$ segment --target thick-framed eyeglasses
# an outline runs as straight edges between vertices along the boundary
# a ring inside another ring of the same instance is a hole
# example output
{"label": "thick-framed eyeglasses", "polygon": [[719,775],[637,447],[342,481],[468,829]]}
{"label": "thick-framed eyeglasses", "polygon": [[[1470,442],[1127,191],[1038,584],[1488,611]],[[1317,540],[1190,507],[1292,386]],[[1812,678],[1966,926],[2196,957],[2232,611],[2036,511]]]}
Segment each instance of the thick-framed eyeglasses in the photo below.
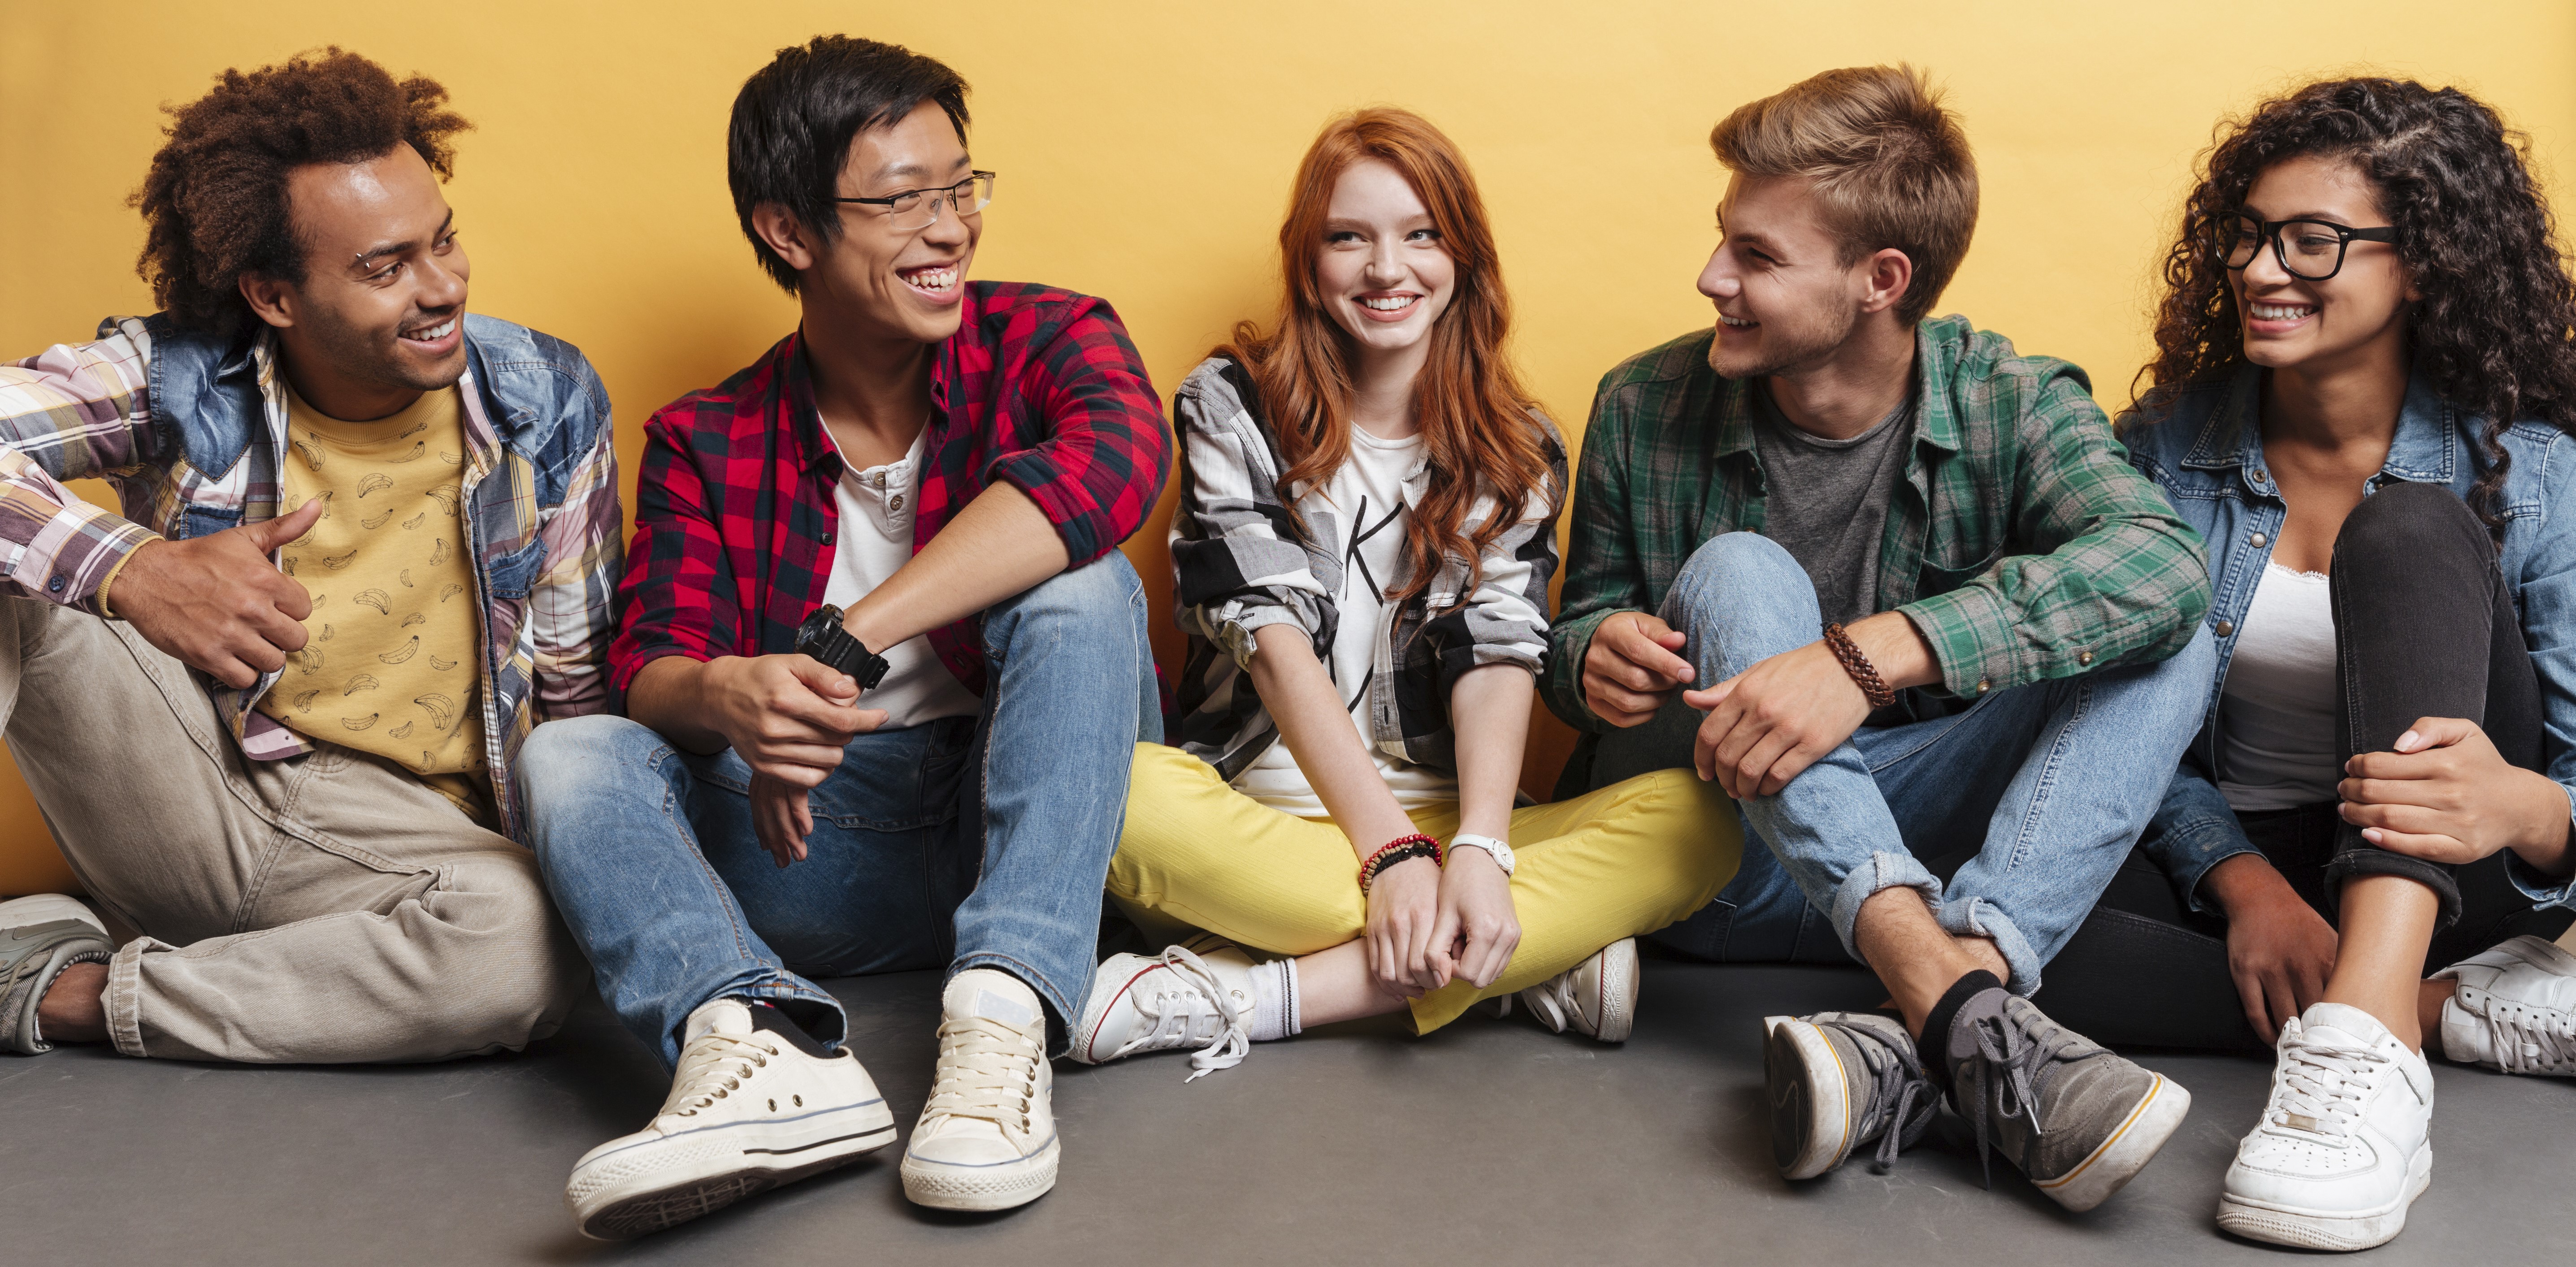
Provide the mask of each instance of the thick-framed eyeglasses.
{"label": "thick-framed eyeglasses", "polygon": [[2218,237],[2226,268],[2239,271],[2249,266],[2268,240],[2282,268],[2294,277],[2315,282],[2330,279],[2340,271],[2350,241],[2395,242],[2395,227],[2354,228],[2322,220],[2298,219],[2270,222],[2240,213],[2221,222]]}
{"label": "thick-framed eyeglasses", "polygon": [[990,171],[974,170],[967,179],[951,187],[909,190],[885,197],[835,197],[830,201],[883,207],[888,227],[903,232],[919,231],[934,224],[944,203],[960,217],[977,214],[992,201],[996,174]]}

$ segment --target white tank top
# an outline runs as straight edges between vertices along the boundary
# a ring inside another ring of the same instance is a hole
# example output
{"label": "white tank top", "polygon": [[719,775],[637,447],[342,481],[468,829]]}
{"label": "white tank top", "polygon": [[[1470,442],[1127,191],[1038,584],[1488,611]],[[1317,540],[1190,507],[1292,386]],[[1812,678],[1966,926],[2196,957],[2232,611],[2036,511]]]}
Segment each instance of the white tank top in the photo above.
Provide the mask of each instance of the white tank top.
{"label": "white tank top", "polygon": [[2275,810],[2338,799],[2339,751],[2336,729],[2336,631],[2327,576],[2269,563],[2243,620],[2220,703],[2219,789],[2231,807],[2239,811]]}

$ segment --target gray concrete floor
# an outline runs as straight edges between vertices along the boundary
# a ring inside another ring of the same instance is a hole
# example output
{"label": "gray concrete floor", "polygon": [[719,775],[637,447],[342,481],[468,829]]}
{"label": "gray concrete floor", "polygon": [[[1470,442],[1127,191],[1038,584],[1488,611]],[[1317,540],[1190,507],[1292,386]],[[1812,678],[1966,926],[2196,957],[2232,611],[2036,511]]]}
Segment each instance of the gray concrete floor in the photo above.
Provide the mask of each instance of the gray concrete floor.
{"label": "gray concrete floor", "polygon": [[[409,1068],[250,1068],[123,1060],[91,1048],[0,1062],[0,1264],[775,1262],[1142,1264],[1414,1262],[1553,1263],[1608,1260],[1965,1263],[2261,1261],[2281,1252],[2225,1238],[2210,1221],[2221,1174],[2264,1096],[2268,1063],[2222,1056],[2142,1056],[2195,1093],[2192,1115],[2155,1164],[2100,1211],[2067,1215],[2001,1166],[1988,1192],[1965,1146],[1927,1141],[1882,1178],[1860,1164],[1792,1189],[1769,1164],[1756,1022],[1764,1013],[1870,1006],[1876,991],[1855,969],[1649,964],[1635,1039],[1615,1050],[1511,1020],[1472,1017],[1420,1042],[1380,1025],[1347,1026],[1257,1048],[1246,1064],[1187,1085],[1177,1055],[1058,1070],[1056,1103],[1067,1163],[1054,1193],[1009,1215],[954,1217],[917,1210],[902,1200],[892,1150],[647,1241],[615,1247],[581,1240],[559,1202],[565,1175],[581,1152],[644,1121],[666,1088],[657,1067],[592,1001],[562,1034],[520,1056]],[[2570,1176],[2576,1169],[2576,1084],[2506,1077],[2439,1065],[2436,1177],[2400,1240],[2370,1256],[2385,1263],[2566,1261]],[[925,1097],[934,1049],[935,980],[907,974],[829,983],[854,1011],[855,1044],[907,1129]]]}

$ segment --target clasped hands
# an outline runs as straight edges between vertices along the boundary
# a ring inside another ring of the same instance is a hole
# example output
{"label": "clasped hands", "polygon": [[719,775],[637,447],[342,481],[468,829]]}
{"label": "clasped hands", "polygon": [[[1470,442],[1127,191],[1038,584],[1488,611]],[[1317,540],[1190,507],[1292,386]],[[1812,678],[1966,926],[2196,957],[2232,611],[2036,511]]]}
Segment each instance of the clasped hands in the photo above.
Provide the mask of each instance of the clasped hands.
{"label": "clasped hands", "polygon": [[[1824,642],[1819,641],[1763,659],[1743,672],[1707,688],[1680,691],[1686,705],[1706,713],[1694,742],[1694,762],[1700,777],[1717,781],[1732,798],[1774,795],[1816,761],[1850,738],[1871,712],[1866,696]],[[1593,712],[1615,725],[1628,728],[1648,720],[1675,691],[1695,682],[1697,670],[1679,655],[1687,638],[1658,617],[1634,611],[1613,614],[1597,627],[1584,662],[1583,687]]]}
{"label": "clasped hands", "polygon": [[885,722],[886,711],[857,707],[861,691],[854,679],[802,654],[779,654],[751,658],[727,657],[707,662],[703,697],[711,713],[707,724],[722,735],[751,770],[749,797],[756,836],[782,869],[805,858],[812,824],[808,792],[822,783],[841,762],[844,749],[858,734],[872,732]]}
{"label": "clasped hands", "polygon": [[1371,978],[1382,991],[1415,1000],[1462,977],[1481,989],[1491,985],[1508,964],[1521,936],[1507,876],[1484,849],[1471,848],[1445,851],[1445,867],[1426,857],[1412,858],[1381,871],[1366,891],[1363,934]]}

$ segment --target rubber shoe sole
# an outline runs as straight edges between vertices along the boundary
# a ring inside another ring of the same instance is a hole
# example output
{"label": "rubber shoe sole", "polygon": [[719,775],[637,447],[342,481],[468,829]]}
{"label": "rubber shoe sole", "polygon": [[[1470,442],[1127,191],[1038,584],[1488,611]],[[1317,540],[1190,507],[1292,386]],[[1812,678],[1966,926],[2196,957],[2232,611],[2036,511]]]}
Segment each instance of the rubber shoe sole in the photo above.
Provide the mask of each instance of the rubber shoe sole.
{"label": "rubber shoe sole", "polygon": [[1842,1060],[1827,1037],[1814,1025],[1795,1017],[1765,1017],[1765,1069],[1774,1158],[1785,1180],[1813,1179],[1832,1169],[1848,1156],[1852,1109]]}
{"label": "rubber shoe sole", "polygon": [[1627,1042],[1633,1029],[1639,985],[1639,960],[1633,939],[1624,939],[1605,949],[1600,976],[1597,1041],[1614,1044]]}
{"label": "rubber shoe sole", "polygon": [[2318,1212],[2246,1201],[2222,1195],[2216,1218],[2222,1230],[2253,1240],[2295,1247],[2348,1252],[2371,1248],[2391,1241],[2402,1231],[2410,1204],[2430,1186],[2431,1151],[2428,1142],[2410,1162],[2408,1182],[2402,1197],[2391,1207],[2361,1214]]}
{"label": "rubber shoe sole", "polygon": [[2153,1159],[2188,1114],[2191,1098],[2185,1088],[2160,1074],[2154,1074],[2154,1083],[2122,1123],[2092,1154],[2060,1178],[2043,1182],[2034,1180],[2034,1186],[2069,1210],[2079,1212],[2095,1208],[2120,1189]]}
{"label": "rubber shoe sole", "polygon": [[1033,1201],[1049,1192],[1056,1182],[1060,1153],[1059,1140],[1052,1139],[1040,1151],[1017,1161],[985,1166],[963,1166],[925,1162],[907,1152],[900,1169],[905,1196],[915,1204],[931,1208],[960,1211],[987,1212],[1011,1209]]}
{"label": "rubber shoe sole", "polygon": [[[577,1170],[565,1197],[583,1236],[613,1242],[648,1235],[703,1216],[753,1195],[833,1169],[894,1142],[897,1135],[889,1109],[879,1102],[790,1124],[750,1124],[644,1143]],[[675,1170],[684,1176],[664,1183],[654,1180]]]}

